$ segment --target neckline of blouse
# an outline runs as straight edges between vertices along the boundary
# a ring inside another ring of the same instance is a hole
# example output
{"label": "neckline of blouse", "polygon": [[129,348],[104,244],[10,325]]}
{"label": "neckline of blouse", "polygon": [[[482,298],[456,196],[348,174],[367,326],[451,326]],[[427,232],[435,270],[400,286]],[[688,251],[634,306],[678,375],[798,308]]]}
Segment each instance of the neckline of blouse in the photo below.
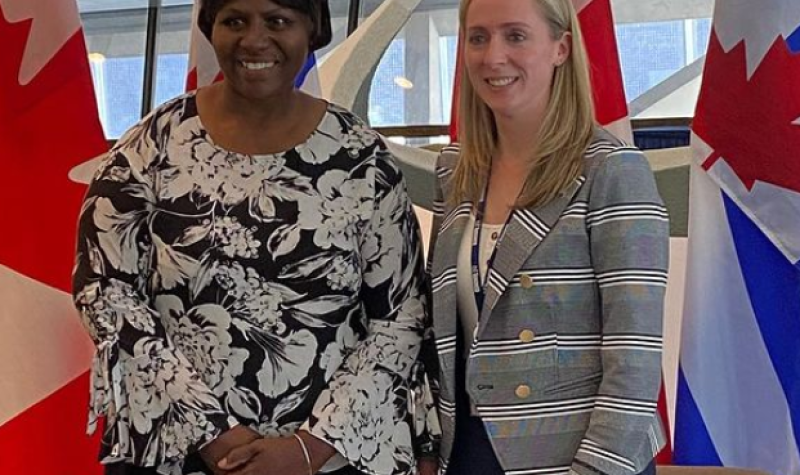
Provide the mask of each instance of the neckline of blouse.
{"label": "neckline of blouse", "polygon": [[309,135],[303,141],[292,147],[279,152],[258,154],[250,154],[234,151],[221,146],[216,143],[201,119],[197,105],[197,89],[189,93],[187,99],[191,101],[195,112],[194,120],[196,120],[201,130],[205,132],[204,136],[206,141],[217,150],[227,154],[255,159],[260,159],[278,157],[294,150],[299,150],[311,148],[311,143],[317,134],[321,132],[321,126],[332,112],[334,107],[332,103],[323,99],[326,105],[325,112]]}

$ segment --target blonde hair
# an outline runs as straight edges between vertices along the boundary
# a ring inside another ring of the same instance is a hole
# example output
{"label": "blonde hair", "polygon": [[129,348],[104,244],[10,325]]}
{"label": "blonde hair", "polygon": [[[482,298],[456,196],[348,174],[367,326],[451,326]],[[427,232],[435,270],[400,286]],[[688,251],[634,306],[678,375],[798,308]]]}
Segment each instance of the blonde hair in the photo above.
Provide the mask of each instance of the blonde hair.
{"label": "blonde hair", "polygon": [[[529,0],[539,8],[550,28],[552,39],[560,39],[566,32],[571,35],[571,51],[564,63],[555,69],[550,96],[538,137],[538,147],[531,157],[533,165],[516,206],[527,207],[543,205],[552,200],[581,174],[583,155],[592,140],[595,124],[587,57],[572,0]],[[497,146],[497,127],[492,112],[476,93],[468,73],[461,74],[460,93],[459,126],[460,157],[454,172],[450,200],[456,203],[466,199],[478,201],[488,179],[491,161]],[[465,46],[465,29],[467,12],[472,0],[460,0],[460,31],[463,49]]]}

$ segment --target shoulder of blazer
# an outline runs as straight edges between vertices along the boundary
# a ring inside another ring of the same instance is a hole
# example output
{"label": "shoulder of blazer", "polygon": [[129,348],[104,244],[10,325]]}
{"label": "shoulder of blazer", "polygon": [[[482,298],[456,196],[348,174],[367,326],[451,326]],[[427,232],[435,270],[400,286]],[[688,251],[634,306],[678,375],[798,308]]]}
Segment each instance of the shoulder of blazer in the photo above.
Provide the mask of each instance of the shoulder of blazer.
{"label": "shoulder of blazer", "polygon": [[456,142],[445,147],[441,150],[437,159],[435,170],[438,187],[440,194],[437,198],[442,201],[441,205],[444,205],[450,193],[450,180],[460,157],[460,145]]}
{"label": "shoulder of blazer", "polygon": [[436,166],[436,172],[439,179],[445,178],[453,173],[460,156],[460,144],[456,143],[448,145],[441,150],[437,159]]}
{"label": "shoulder of blazer", "polygon": [[639,154],[643,153],[636,147],[626,143],[601,127],[597,126],[595,129],[592,141],[584,153],[584,176],[587,180],[591,181],[599,168],[605,164],[606,160],[609,156],[618,152],[630,152]]}
{"label": "shoulder of blazer", "polygon": [[[594,135],[592,141],[584,153],[584,179],[591,180],[599,167],[605,163],[607,157],[613,153],[629,151],[633,153],[642,154],[641,150],[623,141],[601,127],[597,126],[594,131]],[[437,159],[435,171],[443,198],[449,195],[449,180],[453,173],[460,156],[460,143],[452,143],[441,150]]]}

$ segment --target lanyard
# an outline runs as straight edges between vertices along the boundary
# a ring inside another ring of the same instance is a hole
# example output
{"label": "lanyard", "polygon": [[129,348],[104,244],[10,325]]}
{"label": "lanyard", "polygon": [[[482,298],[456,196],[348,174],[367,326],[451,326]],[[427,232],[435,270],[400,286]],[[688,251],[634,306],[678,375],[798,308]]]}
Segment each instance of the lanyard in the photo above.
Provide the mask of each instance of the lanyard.
{"label": "lanyard", "polygon": [[486,198],[488,186],[488,179],[487,184],[476,209],[476,214],[475,223],[473,231],[472,258],[473,288],[479,316],[483,306],[485,295],[485,291],[496,254],[498,246],[502,238],[506,228],[513,214],[513,210],[509,215],[500,232],[497,241],[487,262],[487,270],[484,279],[481,279],[480,268],[480,257],[481,237],[486,204]]}

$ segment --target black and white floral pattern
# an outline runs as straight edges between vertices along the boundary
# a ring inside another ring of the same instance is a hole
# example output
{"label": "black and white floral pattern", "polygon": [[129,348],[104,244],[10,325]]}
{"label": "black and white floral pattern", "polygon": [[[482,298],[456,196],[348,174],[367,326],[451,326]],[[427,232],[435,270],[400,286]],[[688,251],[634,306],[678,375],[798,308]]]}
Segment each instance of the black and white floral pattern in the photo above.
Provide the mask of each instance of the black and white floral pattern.
{"label": "black and white floral pattern", "polygon": [[251,156],[231,152],[216,146],[199,120],[194,94],[186,94],[162,106],[123,136],[96,174],[82,211],[74,285],[76,305],[98,349],[93,367],[90,427],[106,416],[102,460],[157,467],[161,473],[182,474],[185,459],[234,424],[245,424],[267,436],[289,435],[301,426],[332,444],[353,466],[372,474],[405,474],[414,471],[408,410],[408,378],[418,352],[426,316],[419,234],[401,177],[380,137],[345,110],[332,105],[308,141],[285,153]]}

